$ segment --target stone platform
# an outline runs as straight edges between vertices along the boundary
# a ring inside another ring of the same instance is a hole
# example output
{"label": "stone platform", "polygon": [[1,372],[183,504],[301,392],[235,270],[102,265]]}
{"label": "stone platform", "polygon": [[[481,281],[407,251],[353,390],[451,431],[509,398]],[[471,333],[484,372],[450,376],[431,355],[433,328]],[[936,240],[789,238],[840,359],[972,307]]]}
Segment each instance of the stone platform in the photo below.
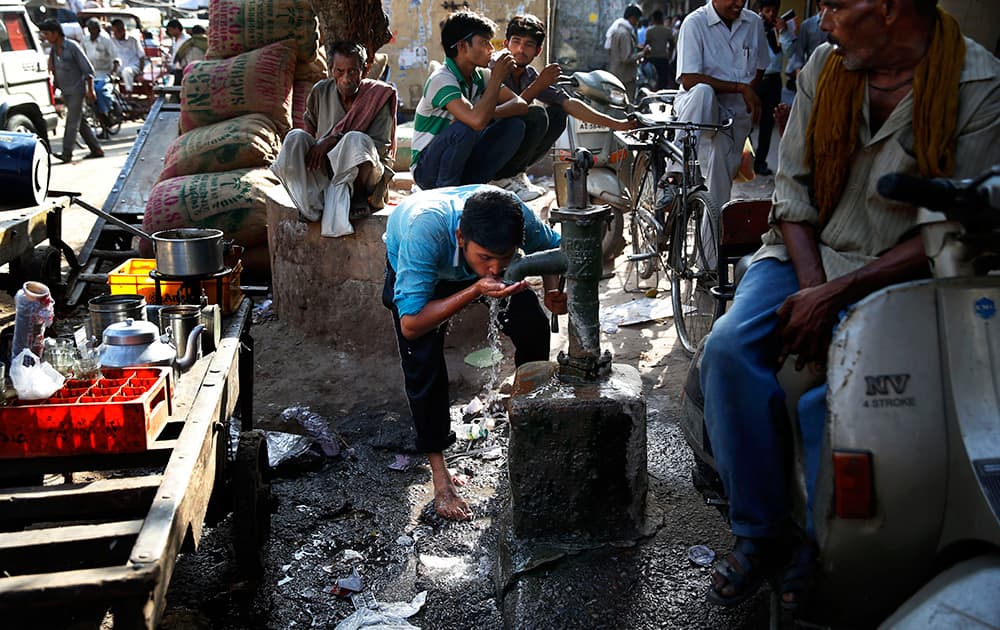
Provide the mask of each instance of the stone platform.
{"label": "stone platform", "polygon": [[[283,187],[276,185],[268,195],[267,206],[268,240],[272,271],[273,307],[279,319],[292,325],[306,336],[332,342],[345,350],[360,350],[366,354],[396,355],[396,343],[390,314],[381,303],[386,253],[382,238],[392,206],[353,222],[355,233],[346,237],[330,238],[321,236],[319,223],[300,222],[297,212]],[[451,322],[449,340],[457,350],[466,352],[485,347],[488,311],[485,307],[468,308]],[[404,176],[392,187],[397,190],[410,181]]]}

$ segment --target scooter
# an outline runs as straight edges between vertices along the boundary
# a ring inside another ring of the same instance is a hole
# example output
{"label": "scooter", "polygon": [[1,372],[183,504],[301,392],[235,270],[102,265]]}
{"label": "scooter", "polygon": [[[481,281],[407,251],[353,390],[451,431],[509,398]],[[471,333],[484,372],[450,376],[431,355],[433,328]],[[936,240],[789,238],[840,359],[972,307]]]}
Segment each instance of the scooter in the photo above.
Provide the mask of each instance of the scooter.
{"label": "scooter", "polygon": [[[566,202],[565,172],[571,164],[576,148],[586,148],[594,157],[595,163],[588,173],[587,187],[591,200],[594,205],[609,204],[613,210],[609,227],[603,238],[602,246],[605,262],[611,261],[624,251],[624,213],[630,211],[632,203],[627,182],[631,157],[629,152],[609,128],[585,122],[570,116],[567,121],[566,132],[555,142],[556,158],[554,162],[554,175],[558,204],[563,207]],[[602,70],[576,72],[569,76],[561,76],[555,85],[569,96],[578,98],[597,110],[609,116],[620,119],[627,119],[630,104],[624,85],[612,73]]]}
{"label": "scooter", "polygon": [[[814,499],[814,520],[820,562],[809,609],[802,613],[854,624],[882,623],[885,628],[995,627],[1000,617],[1000,413],[1000,274],[1000,166],[973,180],[926,180],[900,175],[884,176],[878,185],[882,196],[918,206],[922,237],[934,277],[891,286],[869,296],[852,307],[834,332],[827,363],[827,416]],[[682,431],[695,456],[692,479],[705,498],[726,513],[726,501],[704,425],[699,352],[691,363],[683,398]],[[792,359],[777,376],[786,392],[792,476],[793,520],[804,529],[806,499],[804,453],[795,414],[798,398],[809,386],[792,368]]]}

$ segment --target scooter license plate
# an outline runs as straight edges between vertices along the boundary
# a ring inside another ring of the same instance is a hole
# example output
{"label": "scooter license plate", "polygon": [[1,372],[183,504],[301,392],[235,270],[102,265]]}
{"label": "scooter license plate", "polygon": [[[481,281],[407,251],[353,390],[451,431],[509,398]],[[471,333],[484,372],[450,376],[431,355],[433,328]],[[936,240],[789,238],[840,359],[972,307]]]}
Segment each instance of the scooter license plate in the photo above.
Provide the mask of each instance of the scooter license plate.
{"label": "scooter license plate", "polygon": [[608,128],[597,124],[578,120],[576,120],[576,129],[577,133],[603,133],[608,131]]}

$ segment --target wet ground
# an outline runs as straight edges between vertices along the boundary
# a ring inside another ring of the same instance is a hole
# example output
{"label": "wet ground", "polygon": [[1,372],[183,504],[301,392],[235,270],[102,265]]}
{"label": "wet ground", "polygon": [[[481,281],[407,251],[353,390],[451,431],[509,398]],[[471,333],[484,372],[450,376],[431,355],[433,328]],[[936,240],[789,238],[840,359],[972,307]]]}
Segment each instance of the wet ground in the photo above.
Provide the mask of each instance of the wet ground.
{"label": "wet ground", "polygon": [[[732,612],[722,612],[704,602],[709,570],[689,562],[688,549],[703,544],[722,553],[732,541],[717,510],[705,505],[690,483],[691,459],[678,427],[679,398],[688,360],[676,341],[669,319],[625,327],[601,339],[618,361],[639,368],[648,407],[649,535],[628,545],[582,550],[553,550],[539,566],[502,584],[497,556],[509,495],[506,472],[507,427],[502,421],[486,439],[459,443],[446,454],[453,469],[468,480],[463,491],[474,509],[476,519],[463,523],[445,522],[432,513],[429,467],[412,453],[412,430],[400,383],[398,357],[361,356],[333,342],[311,339],[266,316],[255,324],[256,356],[255,421],[260,428],[307,434],[301,423],[281,419],[282,410],[304,404],[321,417],[340,450],[336,455],[324,455],[318,447],[274,470],[271,485],[276,502],[271,534],[263,550],[264,570],[259,579],[249,579],[237,570],[231,544],[231,516],[205,529],[198,551],[180,556],[167,597],[163,628],[224,630],[355,627],[343,624],[357,611],[353,601],[330,592],[339,579],[359,575],[365,595],[380,602],[411,602],[425,592],[425,600],[409,621],[418,627],[440,629],[513,628],[762,628],[767,626],[768,596],[764,591]],[[452,376],[456,418],[489,378],[487,372],[466,366]],[[53,177],[63,187],[84,184],[98,198],[100,186],[88,170],[98,161],[57,167]],[[624,292],[626,268],[621,262],[617,277],[602,284],[601,304],[622,303],[642,294]],[[742,196],[759,198],[770,195],[770,177],[736,189]],[[86,215],[73,222],[80,243],[89,229]],[[501,364],[501,377],[509,377],[514,368],[509,358]],[[106,166],[123,159],[124,151],[111,150]],[[564,335],[553,341],[553,349],[565,347]]]}
{"label": "wet ground", "polygon": [[[477,516],[469,523],[446,523],[431,512],[430,469],[415,455],[406,471],[389,469],[399,455],[411,456],[412,432],[395,356],[361,358],[328,341],[312,340],[270,318],[254,326],[257,356],[256,415],[259,426],[298,433],[307,431],[280,418],[282,410],[300,404],[323,416],[343,447],[336,457],[321,456],[315,446],[304,460],[278,469],[271,485],[279,504],[264,553],[266,569],[258,584],[240,577],[233,563],[226,520],[208,531],[198,552],[181,557],[169,593],[164,628],[333,628],[356,611],[351,601],[330,592],[337,580],[358,571],[367,592],[380,602],[409,602],[424,591],[427,600],[409,622],[424,628],[764,628],[768,621],[768,594],[764,591],[733,611],[721,611],[704,601],[710,571],[688,560],[689,547],[704,544],[722,554],[732,542],[720,514],[701,499],[690,483],[691,457],[679,429],[680,393],[689,360],[677,342],[669,319],[622,327],[601,339],[617,361],[638,367],[647,401],[649,535],[628,545],[583,550],[554,549],[537,568],[502,583],[498,549],[509,499],[506,470],[507,426],[502,422],[486,439],[459,443],[445,454],[454,471],[468,479],[463,491]],[[489,373],[467,367],[452,378],[453,418],[458,424],[462,407],[478,394]],[[620,258],[617,277],[602,283],[601,304],[620,304],[642,295],[623,291],[628,265]],[[508,357],[499,368],[507,378],[514,369]],[[553,349],[565,348],[565,333],[553,340]]]}

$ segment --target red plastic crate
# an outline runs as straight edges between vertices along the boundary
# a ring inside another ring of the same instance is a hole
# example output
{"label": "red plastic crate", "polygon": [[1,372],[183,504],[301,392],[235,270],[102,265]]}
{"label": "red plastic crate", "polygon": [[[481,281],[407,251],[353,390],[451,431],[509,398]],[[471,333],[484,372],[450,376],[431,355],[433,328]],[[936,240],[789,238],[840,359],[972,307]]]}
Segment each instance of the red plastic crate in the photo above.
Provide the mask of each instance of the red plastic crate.
{"label": "red plastic crate", "polygon": [[6,407],[0,409],[0,458],[21,458],[45,456],[64,456],[85,454],[141,452],[147,450],[162,429],[172,409],[172,393],[169,368],[146,367],[120,369],[102,368],[102,378],[95,381],[67,380],[63,388],[45,401],[21,401],[16,399]]}

